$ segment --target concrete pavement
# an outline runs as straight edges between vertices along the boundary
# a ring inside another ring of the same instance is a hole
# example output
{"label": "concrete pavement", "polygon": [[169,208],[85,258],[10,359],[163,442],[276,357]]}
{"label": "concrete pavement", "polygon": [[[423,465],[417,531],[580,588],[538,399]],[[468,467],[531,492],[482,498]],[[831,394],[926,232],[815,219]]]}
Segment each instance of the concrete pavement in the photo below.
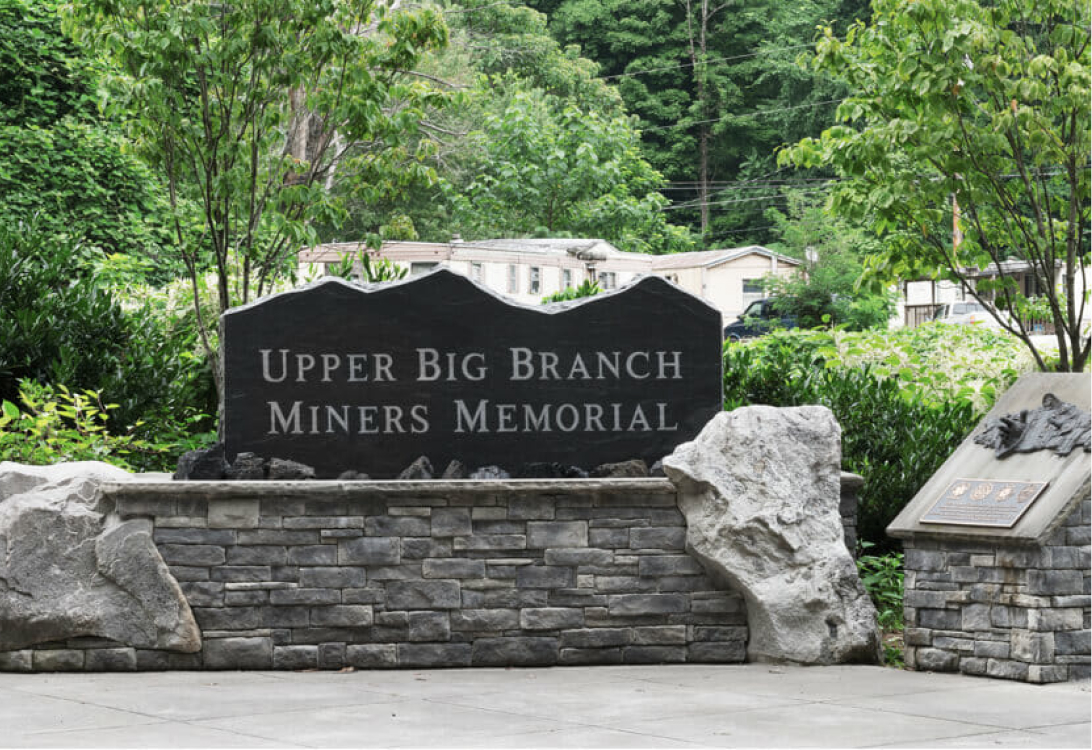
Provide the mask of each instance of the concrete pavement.
{"label": "concrete pavement", "polygon": [[0,674],[0,747],[652,747],[1089,747],[1092,743],[1089,682],[1040,686],[946,674],[915,673],[868,666],[809,668],[747,664],[341,672],[185,672],[90,674]]}

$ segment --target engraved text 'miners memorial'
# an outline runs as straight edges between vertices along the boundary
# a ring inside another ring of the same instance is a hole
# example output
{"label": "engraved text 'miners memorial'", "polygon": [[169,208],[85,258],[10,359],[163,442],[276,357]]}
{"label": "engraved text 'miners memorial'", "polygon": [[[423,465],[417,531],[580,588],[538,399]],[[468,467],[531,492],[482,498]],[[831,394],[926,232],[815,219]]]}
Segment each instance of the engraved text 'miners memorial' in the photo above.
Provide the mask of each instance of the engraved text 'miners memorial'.
{"label": "engraved text 'miners memorial'", "polygon": [[721,408],[721,318],[715,309],[657,277],[647,277],[624,289],[565,306],[534,308],[511,304],[462,276],[443,269],[407,282],[363,287],[331,278],[227,312],[222,320],[225,384],[222,430],[229,460],[241,452],[288,458],[314,466],[319,477],[333,477],[350,468],[380,478],[393,476],[420,455],[428,455],[437,466],[455,458],[469,465],[515,466],[532,461],[551,461],[582,466],[641,457],[651,464],[691,437]]}

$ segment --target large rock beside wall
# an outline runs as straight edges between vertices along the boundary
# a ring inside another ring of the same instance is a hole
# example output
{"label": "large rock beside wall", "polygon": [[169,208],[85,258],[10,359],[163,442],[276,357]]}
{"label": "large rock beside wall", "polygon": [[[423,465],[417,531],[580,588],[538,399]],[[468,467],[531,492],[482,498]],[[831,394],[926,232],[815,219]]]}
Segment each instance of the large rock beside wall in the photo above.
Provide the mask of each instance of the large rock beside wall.
{"label": "large rock beside wall", "polygon": [[134,646],[192,653],[201,649],[200,633],[185,598],[152,541],[152,524],[144,519],[120,522],[98,488],[102,481],[126,481],[129,473],[99,462],[83,462],[42,467],[3,462],[0,466],[0,651],[10,651],[37,644],[90,636]]}
{"label": "large rock beside wall", "polygon": [[665,471],[679,489],[679,504],[688,522],[687,548],[710,570],[726,578],[746,599],[750,635],[748,658],[755,660],[816,664],[879,661],[880,640],[873,606],[858,577],[856,567],[846,547],[840,513],[840,427],[826,407],[776,408],[756,405],[717,415],[694,441],[682,445],[664,461]]}

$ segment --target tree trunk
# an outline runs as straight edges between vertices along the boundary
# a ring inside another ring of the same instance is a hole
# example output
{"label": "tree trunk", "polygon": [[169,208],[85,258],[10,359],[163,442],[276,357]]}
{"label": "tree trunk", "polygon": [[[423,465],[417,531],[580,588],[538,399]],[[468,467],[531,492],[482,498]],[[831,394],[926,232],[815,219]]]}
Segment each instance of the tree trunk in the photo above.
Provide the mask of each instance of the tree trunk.
{"label": "tree trunk", "polygon": [[709,202],[710,198],[709,151],[711,133],[708,112],[706,71],[704,67],[707,56],[707,50],[709,23],[713,16],[722,9],[723,5],[710,9],[708,0],[702,0],[695,30],[694,11],[691,0],[685,0],[685,10],[687,17],[688,42],[692,73],[694,79],[696,99],[698,104],[698,196],[701,234],[704,242],[709,231],[710,217]]}
{"label": "tree trunk", "polygon": [[305,107],[305,93],[301,86],[289,90],[289,101],[291,110],[293,114],[291,129],[289,136],[289,153],[297,163],[307,161],[307,153],[310,122],[310,116]]}

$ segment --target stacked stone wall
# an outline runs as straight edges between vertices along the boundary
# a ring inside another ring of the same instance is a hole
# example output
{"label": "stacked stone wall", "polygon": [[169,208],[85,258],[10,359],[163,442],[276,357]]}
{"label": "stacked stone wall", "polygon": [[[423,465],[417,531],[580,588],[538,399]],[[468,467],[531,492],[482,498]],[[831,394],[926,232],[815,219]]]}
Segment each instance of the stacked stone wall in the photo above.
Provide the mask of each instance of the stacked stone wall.
{"label": "stacked stone wall", "polygon": [[121,518],[153,518],[155,544],[180,585],[202,631],[203,649],[195,654],[128,648],[100,639],[75,639],[2,655],[0,668],[35,670],[234,669],[314,669],[707,662],[736,663],[745,660],[747,631],[743,597],[715,580],[684,550],[686,527],[670,482],[648,482],[645,489],[561,491],[547,489],[451,490],[411,490],[393,483],[364,483],[338,497],[336,492],[281,494],[273,486],[261,497],[250,483],[222,483],[203,496],[192,490],[173,496],[120,494],[116,504]]}
{"label": "stacked stone wall", "polygon": [[1090,503],[1087,496],[1042,545],[1008,545],[975,543],[963,541],[913,540],[905,541],[905,636],[907,665],[920,670],[947,671],[1040,683],[1089,678],[1090,668]]}

